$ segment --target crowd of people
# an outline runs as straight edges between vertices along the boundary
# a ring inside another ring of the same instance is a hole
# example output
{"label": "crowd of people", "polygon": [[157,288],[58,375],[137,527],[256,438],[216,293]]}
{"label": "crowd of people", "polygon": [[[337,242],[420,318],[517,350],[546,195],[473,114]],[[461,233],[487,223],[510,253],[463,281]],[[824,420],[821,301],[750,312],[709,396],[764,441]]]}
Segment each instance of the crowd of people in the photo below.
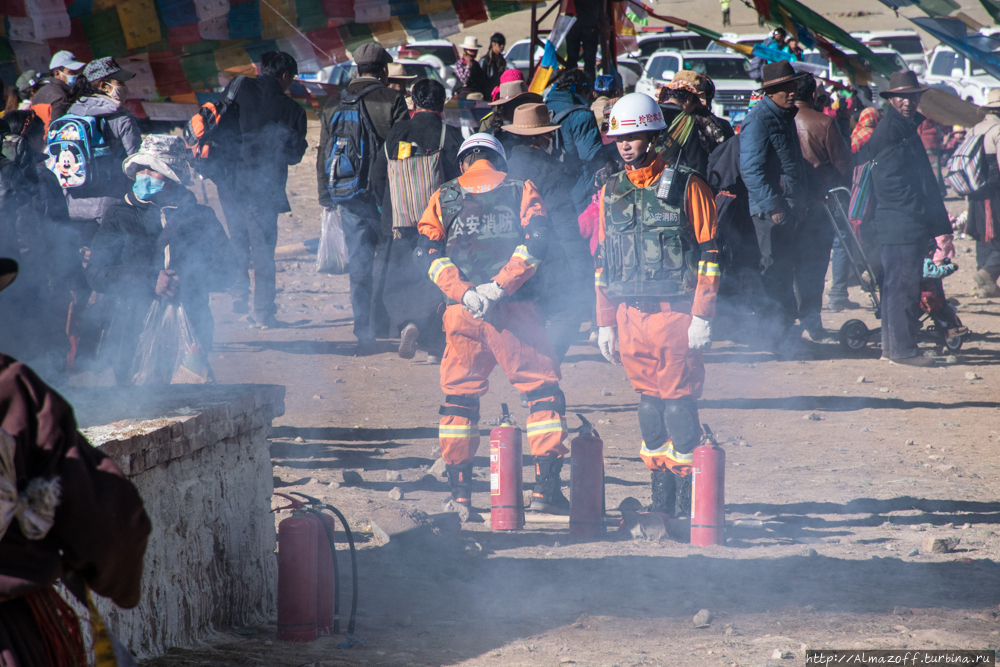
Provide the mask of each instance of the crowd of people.
{"label": "crowd of people", "polygon": [[[703,438],[697,406],[706,377],[702,353],[720,333],[714,323],[723,310],[775,355],[793,354],[804,330],[814,342],[827,337],[822,318],[824,281],[831,263],[830,309],[848,309],[849,260],[823,210],[836,187],[871,193],[854,223],[881,291],[882,358],[906,366],[934,365],[917,346],[920,313],[926,312],[953,337],[967,333],[944,295],[941,279],[954,271],[951,221],[944,206],[940,157],[966,145],[959,127],[945,134],[916,111],[926,89],[911,71],[896,72],[875,101],[858,90],[828,92],[786,60],[759,64],[761,92],[738,127],[713,114],[714,83],[706,75],[680,70],[655,98],[623,91],[617,74],[594,75],[588,3],[577,2],[580,19],[570,51],[583,49],[585,66],[563,68],[543,95],[531,92],[519,71],[506,67],[503,35],[495,34],[483,59],[475,37],[463,41],[458,77],[493,108],[470,133],[445,123],[446,88],[433,78],[416,81],[376,42],[354,51],[357,75],[324,109],[316,166],[318,202],[341,224],[348,248],[350,292],[358,357],[380,352],[379,340],[399,338],[398,355],[410,359],[420,347],[440,366],[439,440],[455,505],[471,506],[472,462],[480,443],[480,400],[497,365],[521,394],[536,478],[530,510],[564,515],[570,506],[560,488],[567,427],[560,366],[571,345],[588,337],[609,363],[622,365],[638,396],[639,454],[651,472],[651,511],[674,517],[689,513],[692,452]],[[135,384],[138,352],[156,303],[176,304],[202,350],[211,350],[215,329],[208,294],[230,290],[233,310],[260,328],[281,327],[275,296],[277,218],[288,210],[287,171],[306,153],[306,115],[287,94],[298,71],[294,57],[280,51],[262,54],[259,77],[236,77],[202,113],[212,118],[197,137],[146,134],[125,103],[131,74],[108,56],[85,64],[64,50],[53,56],[47,76],[26,71],[8,98],[0,128],[0,301],[18,320],[0,329],[0,348],[59,374],[84,358],[123,385]],[[125,607],[138,603],[138,563],[150,529],[136,492],[111,462],[81,440],[69,407],[25,365],[0,355],[0,391],[10,408],[0,424],[0,502],[17,505],[1,513],[0,538],[17,517],[14,538],[0,541],[3,559],[60,557],[28,546],[53,530],[72,551],[74,576]],[[966,232],[976,240],[977,283],[981,296],[999,295],[1000,247],[993,210],[1000,205],[1000,90],[990,93],[985,119],[966,134],[982,138],[985,187],[970,196]],[[47,573],[34,566],[0,588],[0,646],[43,614],[63,614]],[[12,462],[31,459],[25,479],[62,478],[65,505],[81,509],[60,523],[46,493],[10,500]],[[227,226],[190,191],[192,168],[216,183]],[[83,646],[67,635],[59,651],[78,656]],[[47,650],[28,641],[20,649],[29,657]],[[87,491],[98,474],[103,476],[100,498]]]}

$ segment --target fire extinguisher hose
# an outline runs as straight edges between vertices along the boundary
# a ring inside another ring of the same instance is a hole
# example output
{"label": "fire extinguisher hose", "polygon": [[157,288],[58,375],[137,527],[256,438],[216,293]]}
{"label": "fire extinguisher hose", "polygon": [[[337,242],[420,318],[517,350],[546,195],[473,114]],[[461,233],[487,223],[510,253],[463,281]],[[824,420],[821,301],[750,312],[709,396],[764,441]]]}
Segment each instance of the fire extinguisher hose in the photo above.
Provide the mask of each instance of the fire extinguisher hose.
{"label": "fire extinguisher hose", "polygon": [[[292,492],[293,494],[307,499],[310,505],[321,510],[329,510],[340,520],[348,540],[350,551],[352,570],[352,598],[351,609],[347,631],[351,635],[355,631],[358,600],[358,573],[356,549],[352,533],[345,517],[336,507],[325,503],[318,499],[298,492]],[[338,632],[339,620],[335,610],[335,632]],[[331,550],[333,553],[333,546],[331,537]],[[335,565],[335,578],[336,576],[336,563]],[[324,527],[327,527],[324,520]]]}

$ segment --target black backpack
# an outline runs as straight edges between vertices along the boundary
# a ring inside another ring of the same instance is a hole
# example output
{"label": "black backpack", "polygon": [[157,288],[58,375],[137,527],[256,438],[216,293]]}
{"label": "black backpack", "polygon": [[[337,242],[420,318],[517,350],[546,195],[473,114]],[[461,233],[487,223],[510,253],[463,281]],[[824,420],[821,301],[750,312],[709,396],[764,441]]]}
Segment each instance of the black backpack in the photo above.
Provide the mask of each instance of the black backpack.
{"label": "black backpack", "polygon": [[332,201],[338,203],[353,200],[367,190],[371,168],[382,143],[377,134],[362,99],[369,93],[382,87],[381,83],[373,83],[356,94],[345,91],[330,121],[329,138],[324,170],[328,180],[328,188]]}
{"label": "black backpack", "polygon": [[210,177],[215,160],[220,157],[219,152],[240,142],[238,107],[234,100],[239,89],[246,77],[241,75],[232,80],[219,100],[202,105],[197,114],[190,119],[183,129],[183,137],[193,156],[192,164],[200,174]]}

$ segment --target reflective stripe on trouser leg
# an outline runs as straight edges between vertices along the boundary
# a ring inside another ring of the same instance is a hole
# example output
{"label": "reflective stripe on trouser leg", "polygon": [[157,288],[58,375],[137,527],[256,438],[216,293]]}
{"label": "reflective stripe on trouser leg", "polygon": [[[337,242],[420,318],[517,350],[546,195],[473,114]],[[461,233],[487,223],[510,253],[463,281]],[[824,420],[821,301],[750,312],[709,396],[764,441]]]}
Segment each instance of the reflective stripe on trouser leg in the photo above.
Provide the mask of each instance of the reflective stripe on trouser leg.
{"label": "reflective stripe on trouser leg", "polygon": [[552,410],[544,410],[531,413],[526,422],[527,439],[531,453],[536,456],[559,455],[566,454],[567,448],[561,444],[567,436],[567,429],[565,417]]}
{"label": "reflective stripe on trouser leg", "polygon": [[471,462],[480,444],[478,422],[473,422],[466,417],[451,415],[441,417],[439,424],[439,441],[443,458],[446,464],[455,465]]}
{"label": "reflective stripe on trouser leg", "polygon": [[690,473],[693,462],[693,453],[681,453],[674,448],[672,441],[668,439],[666,443],[660,447],[650,450],[644,440],[641,445],[640,456],[650,470],[671,471],[680,475],[685,475]]}

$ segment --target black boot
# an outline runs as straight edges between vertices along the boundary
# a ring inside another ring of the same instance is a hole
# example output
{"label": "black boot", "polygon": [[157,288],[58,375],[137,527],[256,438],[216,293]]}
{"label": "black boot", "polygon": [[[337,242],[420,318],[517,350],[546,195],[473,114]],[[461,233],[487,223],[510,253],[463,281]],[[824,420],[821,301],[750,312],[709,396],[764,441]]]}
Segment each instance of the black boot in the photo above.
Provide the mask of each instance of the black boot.
{"label": "black boot", "polygon": [[673,516],[676,493],[676,482],[674,474],[668,471],[663,471],[655,470],[651,472],[652,502],[647,511]]}
{"label": "black boot", "polygon": [[471,493],[472,471],[473,463],[469,463],[454,465],[446,465],[446,471],[448,476],[451,489],[451,499],[454,503],[463,505],[471,509]]}
{"label": "black boot", "polygon": [[560,474],[563,463],[563,458],[556,456],[536,456],[536,480],[529,511],[561,515],[569,514],[570,504],[563,494],[560,487],[561,483]]}
{"label": "black boot", "polygon": [[677,518],[690,518],[691,514],[692,498],[692,481],[693,475],[690,473],[684,476],[674,475],[677,490],[676,497],[676,512],[674,516]]}

